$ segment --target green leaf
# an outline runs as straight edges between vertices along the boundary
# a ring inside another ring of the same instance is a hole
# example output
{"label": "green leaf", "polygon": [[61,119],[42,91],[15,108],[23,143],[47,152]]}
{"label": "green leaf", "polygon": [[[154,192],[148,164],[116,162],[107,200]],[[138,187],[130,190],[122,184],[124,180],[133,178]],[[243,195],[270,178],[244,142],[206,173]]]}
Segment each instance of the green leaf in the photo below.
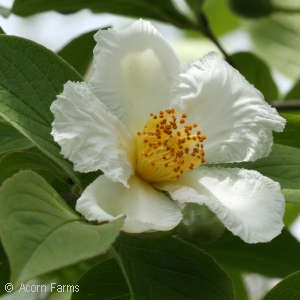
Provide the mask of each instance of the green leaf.
{"label": "green leaf", "polygon": [[300,33],[300,20],[298,14],[289,15],[280,13],[274,14],[267,18],[262,18],[248,23],[251,36],[254,43],[256,52],[270,65],[289,77],[295,78],[299,78],[300,60],[300,45],[299,41]]}
{"label": "green leaf", "polygon": [[126,281],[120,267],[117,262],[113,257],[98,264],[93,267],[82,276],[76,284],[80,287],[79,291],[72,294],[72,300],[99,300],[97,299],[106,300],[116,299],[121,300],[128,300],[132,299],[131,294]]}
{"label": "green leaf", "polygon": [[[42,281],[51,282],[55,282],[58,284],[72,285],[76,285],[79,279],[94,266],[112,257],[112,256],[109,251],[104,254],[102,254],[94,257],[87,260],[81,261],[77,263],[54,271],[46,274],[39,277]],[[70,300],[69,297],[68,300]]]}
{"label": "green leaf", "polygon": [[299,78],[289,92],[285,95],[284,100],[300,100],[300,80]]}
{"label": "green leaf", "polygon": [[93,58],[93,50],[96,44],[96,43],[93,37],[98,30],[94,30],[84,34],[80,36],[73,40],[57,53],[61,57],[65,60],[72,66],[75,68],[78,73],[84,76],[87,71],[90,64]]}
{"label": "green leaf", "polygon": [[84,221],[73,211],[68,206],[44,179],[32,171],[22,171],[10,179],[5,182],[0,190],[0,234],[2,241],[10,262],[12,275],[11,280],[17,287],[21,283],[38,276],[62,267],[73,264],[85,259],[90,258],[105,252],[114,241],[119,232],[123,222],[123,217],[107,224],[98,226],[93,225],[89,225]]}
{"label": "green leaf", "polygon": [[232,10],[234,12],[238,15],[245,18],[258,18],[268,16],[272,13],[274,12],[274,8],[270,0],[227,0],[227,2],[229,6]]}
{"label": "green leaf", "polygon": [[11,13],[11,9],[8,8],[0,5],[0,15],[4,17],[5,18],[7,18],[10,14]]}
{"label": "green leaf", "polygon": [[248,244],[243,242],[239,237],[235,236],[230,232],[226,230],[221,238],[214,242],[207,244],[198,245],[199,248],[212,255],[220,265],[234,270],[258,273],[266,276],[282,278],[300,269],[300,262],[299,258],[300,248],[300,244],[288,231],[284,229],[281,234],[268,243]]}
{"label": "green leaf", "polygon": [[3,31],[2,27],[0,27],[0,34],[5,34],[4,29]]}
{"label": "green leaf", "polygon": [[299,300],[300,298],[300,272],[297,272],[285,278],[279,283],[270,291],[267,294],[263,299],[264,300]]}
{"label": "green leaf", "polygon": [[0,120],[0,154],[12,151],[20,150],[28,148],[33,147],[33,145],[31,141],[30,141],[16,129],[6,122],[2,120]]}
{"label": "green leaf", "polygon": [[220,300],[225,299],[234,299],[234,292],[232,283],[228,276],[216,263],[212,257],[188,243],[174,238],[162,239],[142,239],[121,235],[113,246],[116,251],[116,255],[129,284],[132,295],[132,299],[146,300],[150,299],[179,300],[196,299],[207,300],[216,299]]}
{"label": "green leaf", "polygon": [[300,149],[295,148],[282,145],[274,144],[272,150],[271,154],[267,157],[258,160],[254,162],[231,163],[229,164],[221,164],[221,166],[226,167],[235,167],[248,169],[252,170],[256,170],[262,174],[280,183],[282,189],[300,190]]}
{"label": "green leaf", "polygon": [[8,178],[7,174],[12,174],[16,173],[20,170],[30,169],[33,170],[43,170],[50,171],[54,175],[60,180],[65,183],[69,183],[68,178],[64,172],[49,160],[45,157],[38,155],[34,153],[26,152],[10,152],[2,157],[0,161],[0,186],[2,182]]}
{"label": "green leaf", "polygon": [[248,295],[244,282],[241,272],[227,268],[223,268],[226,272],[233,282],[235,290],[236,299],[239,300],[248,300]]}
{"label": "green leaf", "polygon": [[281,114],[281,116],[285,118],[287,121],[286,126],[283,132],[282,133],[278,133],[274,132],[273,134],[274,138],[274,142],[277,144],[285,145],[297,148],[300,148],[300,116],[291,115],[285,114]]}
{"label": "green leaf", "polygon": [[41,151],[54,161],[78,184],[80,184],[79,173],[74,172],[72,164],[68,161],[64,160],[60,154],[60,148],[51,135],[51,124],[54,118],[49,108],[51,104],[62,91],[64,85],[68,80],[75,81],[82,81],[81,76],[70,66],[58,56],[46,48],[31,41],[25,39],[12,36],[0,35],[0,116],[10,123],[37,146]]}
{"label": "green leaf", "polygon": [[222,0],[210,0],[205,2],[203,6],[203,10],[208,19],[212,31],[216,36],[220,36],[233,30],[239,27],[240,23],[236,15],[231,12],[226,3],[226,1]]}
{"label": "green leaf", "polygon": [[190,8],[195,14],[197,17],[200,12],[201,12],[203,4],[204,4],[205,0],[185,0],[185,1]]}
{"label": "green leaf", "polygon": [[284,196],[287,203],[291,203],[300,205],[300,190],[287,189],[283,189],[282,192]]}
{"label": "green leaf", "polygon": [[92,1],[80,0],[51,0],[53,1],[45,0],[27,0],[26,3],[22,0],[15,0],[12,10],[12,13],[22,16],[27,16],[45,11],[54,10],[63,13],[70,13],[83,9],[89,9],[96,13],[110,13],[134,17],[149,19],[154,19],[165,22],[171,23],[180,28],[190,28],[195,27],[187,19],[176,10],[171,0],[151,0],[153,1],[145,0],[109,0],[111,1],[103,0]]}
{"label": "green leaf", "polygon": [[285,208],[285,212],[283,220],[286,227],[289,228],[296,219],[298,216],[300,212],[300,206],[296,204],[287,203]]}
{"label": "green leaf", "polygon": [[10,269],[8,259],[5,252],[0,239],[0,295],[6,293],[5,288],[4,290],[5,284],[9,282],[10,273]]}
{"label": "green leaf", "polygon": [[241,74],[245,76],[246,79],[258,89],[258,90],[262,92],[266,100],[274,100],[278,99],[278,90],[276,85],[271,75],[270,69],[265,63],[265,62],[260,59],[252,53],[248,52],[240,52],[234,54],[231,56],[233,60]]}
{"label": "green leaf", "polygon": [[84,189],[100,176],[104,174],[103,173],[101,170],[98,170],[98,171],[86,173],[82,174],[81,178],[82,180],[82,188]]}

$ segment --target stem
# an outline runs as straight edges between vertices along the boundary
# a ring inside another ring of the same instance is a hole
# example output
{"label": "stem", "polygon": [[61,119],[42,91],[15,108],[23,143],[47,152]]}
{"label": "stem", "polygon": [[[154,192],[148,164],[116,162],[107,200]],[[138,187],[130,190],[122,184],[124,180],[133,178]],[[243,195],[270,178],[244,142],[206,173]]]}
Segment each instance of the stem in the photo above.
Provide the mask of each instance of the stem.
{"label": "stem", "polygon": [[198,20],[200,24],[200,25],[198,29],[207,37],[217,46],[224,56],[227,62],[233,67],[237,69],[236,65],[235,64],[231,58],[226,52],[225,50],[219,42],[212,32],[210,28],[209,23],[206,17],[202,12],[199,16]]}
{"label": "stem", "polygon": [[300,110],[300,100],[296,100],[297,99],[293,100],[277,101],[272,101],[269,103],[279,111],[297,110]]}

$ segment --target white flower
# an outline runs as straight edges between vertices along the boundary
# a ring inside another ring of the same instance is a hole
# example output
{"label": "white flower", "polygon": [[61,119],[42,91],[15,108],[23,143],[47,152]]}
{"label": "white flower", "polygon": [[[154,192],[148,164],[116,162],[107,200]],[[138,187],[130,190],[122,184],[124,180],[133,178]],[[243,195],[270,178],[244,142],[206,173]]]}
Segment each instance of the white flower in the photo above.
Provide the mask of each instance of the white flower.
{"label": "white flower", "polygon": [[[281,232],[283,225],[282,219],[285,203],[279,184],[256,172],[242,169],[210,168],[204,166],[205,160],[208,164],[227,162],[253,161],[269,154],[273,143],[272,130],[282,132],[285,122],[264,100],[262,94],[251,85],[234,69],[225,62],[215,53],[210,53],[199,60],[186,64],[181,61],[167,42],[148,21],[139,20],[120,32],[111,29],[98,32],[95,36],[97,43],[94,52],[93,73],[89,83],[67,82],[63,91],[50,108],[55,117],[52,134],[62,149],[61,153],[75,164],[75,171],[89,172],[101,169],[105,173],[87,187],[78,200],[76,208],[87,220],[102,222],[112,220],[121,215],[126,215],[123,230],[132,234],[152,230],[171,230],[182,220],[181,208],[188,202],[205,204],[215,213],[228,229],[248,243],[269,241]],[[159,190],[168,191],[172,200]]]}

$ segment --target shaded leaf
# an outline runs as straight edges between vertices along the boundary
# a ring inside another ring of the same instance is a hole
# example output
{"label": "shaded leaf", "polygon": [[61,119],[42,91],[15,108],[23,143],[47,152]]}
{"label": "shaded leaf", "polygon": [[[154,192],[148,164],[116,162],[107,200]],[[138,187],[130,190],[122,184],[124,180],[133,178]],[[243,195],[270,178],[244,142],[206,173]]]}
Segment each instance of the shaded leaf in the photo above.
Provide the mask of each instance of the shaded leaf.
{"label": "shaded leaf", "polygon": [[5,284],[9,282],[10,274],[10,269],[8,259],[1,242],[1,239],[0,242],[0,295],[6,293],[5,288],[4,290]]}
{"label": "shaded leaf", "polygon": [[55,282],[58,284],[72,285],[76,285],[79,279],[94,266],[112,257],[109,251],[105,253],[86,260],[78,262],[78,263],[62,268],[59,269],[46,274],[39,277],[41,280],[49,282]]}
{"label": "shaded leaf", "polygon": [[176,10],[171,0],[166,0],[162,1],[158,0],[154,0],[150,1],[146,0],[141,0],[137,1],[133,0],[97,0],[99,1],[73,0],[27,0],[26,3],[22,0],[15,0],[12,10],[13,13],[22,16],[26,16],[46,11],[53,10],[63,13],[71,13],[83,9],[89,9],[97,13],[108,13],[119,14],[119,15],[150,19],[154,19],[165,22],[171,23],[181,28],[185,28],[194,27],[187,19]]}
{"label": "shaded leaf", "polygon": [[57,53],[61,57],[65,60],[72,66],[75,68],[78,73],[84,76],[88,69],[93,57],[93,50],[96,44],[96,43],[93,37],[98,30],[94,30],[84,34],[80,36],[73,40]]}
{"label": "shaded leaf", "polygon": [[185,0],[187,4],[190,8],[195,14],[196,16],[201,12],[203,4],[204,4],[205,0]]}
{"label": "shaded leaf", "polygon": [[300,80],[299,78],[289,92],[285,95],[284,100],[300,100]]}
{"label": "shaded leaf", "polygon": [[236,299],[239,300],[248,300],[248,295],[241,272],[227,268],[223,268],[226,272],[233,282],[235,290]]}
{"label": "shaded leaf", "polygon": [[278,144],[285,145],[297,148],[300,148],[300,116],[284,114],[280,115],[285,118],[287,121],[286,126],[283,132],[279,133],[273,132],[274,140],[275,143]]}
{"label": "shaded leaf", "polygon": [[100,171],[91,172],[82,174],[82,187],[83,189],[87,187],[89,185],[100,176],[103,175],[103,172],[99,170]]}
{"label": "shaded leaf", "polygon": [[235,299],[232,283],[228,276],[218,265],[212,257],[190,244],[174,238],[164,239],[142,239],[121,235],[113,246],[116,251],[119,263],[122,265],[122,269],[130,285],[133,299],[145,300],[150,299],[178,300],[197,299],[207,300],[216,299],[220,300],[225,299]]}
{"label": "shaded leaf", "polygon": [[300,149],[295,148],[278,144],[274,144],[271,154],[267,157],[258,160],[254,162],[231,163],[229,164],[221,164],[221,166],[226,167],[235,167],[248,169],[252,170],[256,170],[262,174],[280,183],[282,189],[300,190]]}
{"label": "shaded leaf", "polygon": [[288,231],[284,229],[281,234],[268,243],[248,244],[243,242],[239,237],[235,236],[227,230],[220,239],[209,244],[198,245],[199,248],[212,255],[221,266],[235,270],[259,273],[266,276],[282,278],[300,269],[299,252],[300,254],[300,244]]}
{"label": "shaded leaf", "polygon": [[99,300],[97,299],[106,300],[116,299],[121,300],[128,300],[132,299],[130,291],[126,281],[120,267],[117,262],[113,257],[98,264],[93,267],[82,276],[76,284],[81,288],[78,292],[72,294],[72,300]]}
{"label": "shaded leaf", "polygon": [[260,59],[252,53],[248,52],[240,52],[232,55],[231,57],[241,74],[245,76],[245,78],[259,90],[264,96],[266,100],[276,100],[278,97],[278,90],[276,85],[271,75],[269,67]]}
{"label": "shaded leaf", "polygon": [[270,291],[267,294],[263,299],[264,300],[299,300],[300,298],[300,272],[297,272],[285,278],[279,283]]}
{"label": "shaded leaf", "polygon": [[285,212],[283,220],[284,220],[284,223],[287,228],[295,221],[298,216],[300,212],[300,205],[295,204],[287,203],[285,208]]}
{"label": "shaded leaf", "polygon": [[10,179],[5,182],[0,190],[0,234],[2,241],[10,262],[12,275],[11,280],[16,286],[35,277],[65,266],[73,264],[85,259],[90,258],[105,252],[114,241],[123,223],[123,219],[121,218],[107,224],[98,226],[89,225],[84,221],[73,211],[68,206],[44,179],[32,171],[22,171]]}
{"label": "shaded leaf", "polygon": [[30,169],[31,170],[44,170],[49,171],[64,183],[69,183],[68,178],[64,172],[49,160],[47,158],[34,153],[26,152],[11,152],[3,156],[0,161],[0,186],[2,182],[8,178],[7,174],[11,175],[18,172],[20,170]]}

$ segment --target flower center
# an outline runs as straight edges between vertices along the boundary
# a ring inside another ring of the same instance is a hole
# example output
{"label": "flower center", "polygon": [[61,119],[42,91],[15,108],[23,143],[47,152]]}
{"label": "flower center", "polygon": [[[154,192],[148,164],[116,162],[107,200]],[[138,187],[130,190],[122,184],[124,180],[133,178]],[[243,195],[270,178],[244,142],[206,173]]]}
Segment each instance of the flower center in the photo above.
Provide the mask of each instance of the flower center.
{"label": "flower center", "polygon": [[137,132],[136,144],[137,146],[137,174],[148,182],[157,182],[167,180],[177,180],[183,172],[191,170],[197,167],[201,164],[205,162],[203,146],[202,142],[207,138],[197,129],[197,124],[190,125],[185,124],[186,114],[180,114],[173,109],[168,109],[164,112],[162,111],[157,115],[150,113],[151,118],[146,124],[142,132]]}

